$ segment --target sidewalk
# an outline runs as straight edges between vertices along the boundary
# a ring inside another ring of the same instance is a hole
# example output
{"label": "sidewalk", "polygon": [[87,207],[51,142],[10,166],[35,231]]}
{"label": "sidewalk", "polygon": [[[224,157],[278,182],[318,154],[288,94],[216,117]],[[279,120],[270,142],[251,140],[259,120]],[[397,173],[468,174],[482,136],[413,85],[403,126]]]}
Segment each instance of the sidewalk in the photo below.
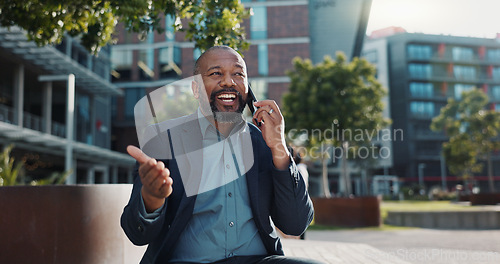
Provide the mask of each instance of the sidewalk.
{"label": "sidewalk", "polygon": [[409,263],[373,247],[365,244],[322,241],[309,240],[287,239],[282,239],[285,253],[286,256],[291,256],[302,257],[322,261],[326,263],[365,264],[363,263],[378,264],[407,264]]}

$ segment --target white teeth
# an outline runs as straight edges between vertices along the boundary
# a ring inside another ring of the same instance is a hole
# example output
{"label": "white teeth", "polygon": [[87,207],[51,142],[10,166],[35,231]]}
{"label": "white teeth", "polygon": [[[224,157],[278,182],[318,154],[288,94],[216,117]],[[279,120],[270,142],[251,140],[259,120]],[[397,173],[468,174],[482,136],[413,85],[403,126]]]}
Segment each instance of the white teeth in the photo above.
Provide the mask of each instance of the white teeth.
{"label": "white teeth", "polygon": [[221,99],[235,99],[236,97],[236,95],[234,94],[221,94],[216,98]]}

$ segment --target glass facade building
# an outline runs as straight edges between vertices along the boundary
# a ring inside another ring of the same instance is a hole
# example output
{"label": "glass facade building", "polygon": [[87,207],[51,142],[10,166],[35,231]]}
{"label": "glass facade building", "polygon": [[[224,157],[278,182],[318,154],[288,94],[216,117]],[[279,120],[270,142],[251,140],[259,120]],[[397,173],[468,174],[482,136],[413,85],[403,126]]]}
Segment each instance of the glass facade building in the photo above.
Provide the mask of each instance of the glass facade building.
{"label": "glass facade building", "polygon": [[[367,40],[362,54],[368,54],[382,50],[386,51],[387,73],[384,78],[388,79],[387,85],[389,88],[391,116],[393,121],[392,129],[403,129],[405,137],[403,141],[393,141],[393,154],[394,162],[393,173],[402,178],[409,184],[418,183],[418,177],[423,176],[427,187],[437,186],[451,188],[462,180],[449,173],[441,155],[442,145],[447,139],[444,132],[434,132],[429,129],[433,117],[439,115],[440,109],[446,105],[448,98],[460,99],[463,92],[476,88],[481,89],[490,97],[489,109],[499,109],[500,100],[500,81],[498,77],[500,64],[500,42],[496,39],[489,39],[420,34],[399,33],[393,35]],[[494,174],[499,175],[500,171],[500,156],[495,153],[493,157]],[[484,171],[476,175],[477,184],[481,186],[486,185],[486,165]],[[377,50],[373,48],[373,43],[384,41],[383,47]],[[419,166],[425,169],[420,172],[424,175],[419,175]]]}

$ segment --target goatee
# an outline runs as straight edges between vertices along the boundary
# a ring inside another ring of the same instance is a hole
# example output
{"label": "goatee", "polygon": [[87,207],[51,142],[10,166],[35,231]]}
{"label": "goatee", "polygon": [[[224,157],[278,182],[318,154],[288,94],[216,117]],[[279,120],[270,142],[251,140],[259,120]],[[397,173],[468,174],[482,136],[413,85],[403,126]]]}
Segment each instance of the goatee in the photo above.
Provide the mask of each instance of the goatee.
{"label": "goatee", "polygon": [[[233,88],[229,88],[221,90],[212,93],[210,97],[210,105],[215,121],[222,123],[239,123],[244,121],[243,115],[243,111],[246,105],[241,94]],[[216,96],[221,93],[235,93],[237,97],[238,103],[238,108],[234,111],[230,111],[226,112],[224,111],[220,111],[215,104]]]}

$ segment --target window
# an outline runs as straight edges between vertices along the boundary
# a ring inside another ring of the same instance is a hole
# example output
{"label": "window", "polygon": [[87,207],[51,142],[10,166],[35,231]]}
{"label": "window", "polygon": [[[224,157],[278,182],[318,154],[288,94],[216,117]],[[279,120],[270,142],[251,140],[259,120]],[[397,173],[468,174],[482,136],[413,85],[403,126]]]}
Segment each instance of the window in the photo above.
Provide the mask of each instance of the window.
{"label": "window", "polygon": [[139,59],[137,65],[139,69],[140,76],[140,80],[150,80],[154,78],[154,50],[152,49],[147,49],[145,50],[139,50]]}
{"label": "window", "polygon": [[500,49],[489,49],[487,52],[487,59],[491,61],[499,61],[500,59]]}
{"label": "window", "polygon": [[462,97],[462,93],[468,91],[472,90],[474,87],[474,85],[466,84],[455,84],[454,87],[455,99],[460,99]]}
{"label": "window", "polygon": [[432,57],[432,50],[431,46],[425,45],[421,45],[411,44],[409,45],[408,46],[408,56],[409,58],[418,59],[428,59]]}
{"label": "window", "polygon": [[416,97],[420,97],[431,98],[433,97],[434,87],[432,83],[425,83],[413,82],[411,83],[410,84],[410,92],[411,96]]}
{"label": "window", "polygon": [[430,78],[432,75],[432,66],[428,64],[409,64],[409,72],[411,77],[416,78]]}
{"label": "window", "polygon": [[197,48],[193,50],[193,59],[196,61],[201,55],[201,50]]}
{"label": "window", "polygon": [[165,18],[165,35],[166,41],[174,41],[175,39],[175,31],[173,26],[175,21],[173,16],[171,15],[166,15]]}
{"label": "window", "polygon": [[113,80],[118,81],[127,81],[131,79],[131,70],[133,58],[132,50],[120,50],[112,49],[111,56],[112,68],[112,72]]}
{"label": "window", "polygon": [[177,47],[168,47],[159,49],[159,56],[158,60],[159,64],[159,70],[160,78],[176,78],[182,74],[181,67],[181,49]]}
{"label": "window", "polygon": [[76,137],[77,141],[82,142],[88,144],[93,144],[93,136],[91,130],[91,120],[92,110],[90,106],[91,105],[90,100],[91,100],[89,96],[84,94],[78,94],[76,101],[76,111],[77,109],[76,116],[77,121],[76,124]]}
{"label": "window", "polygon": [[260,75],[267,76],[269,71],[268,60],[268,48],[267,44],[261,44],[259,45],[258,46],[258,70]]}
{"label": "window", "polygon": [[378,59],[378,54],[377,50],[370,50],[365,52],[364,52],[362,56],[369,62],[374,64],[377,63]]}
{"label": "window", "polygon": [[460,47],[454,47],[453,46],[452,51],[453,60],[472,60],[473,58],[473,53],[474,55],[472,48]]}
{"label": "window", "polygon": [[454,65],[453,68],[454,76],[458,79],[467,80],[471,80],[476,79],[476,68],[472,66],[466,66],[458,65]]}
{"label": "window", "polygon": [[141,98],[145,96],[145,92],[144,88],[128,88],[126,89],[125,90],[125,105],[124,103],[125,110],[124,108],[125,114],[125,118],[129,119],[130,118],[134,119],[134,108],[136,104]]}
{"label": "window", "polygon": [[258,6],[260,7],[253,7],[254,15],[250,17],[250,23],[251,39],[266,39],[267,37],[267,7],[263,6],[262,7]]}
{"label": "window", "polygon": [[426,118],[430,118],[434,116],[434,103],[430,102],[427,102],[415,101],[410,103],[410,111],[412,116],[415,117]]}
{"label": "window", "polygon": [[492,72],[492,78],[495,80],[500,80],[500,67],[493,67]]}
{"label": "window", "polygon": [[491,97],[494,100],[500,100],[500,86],[492,86],[490,89]]}

